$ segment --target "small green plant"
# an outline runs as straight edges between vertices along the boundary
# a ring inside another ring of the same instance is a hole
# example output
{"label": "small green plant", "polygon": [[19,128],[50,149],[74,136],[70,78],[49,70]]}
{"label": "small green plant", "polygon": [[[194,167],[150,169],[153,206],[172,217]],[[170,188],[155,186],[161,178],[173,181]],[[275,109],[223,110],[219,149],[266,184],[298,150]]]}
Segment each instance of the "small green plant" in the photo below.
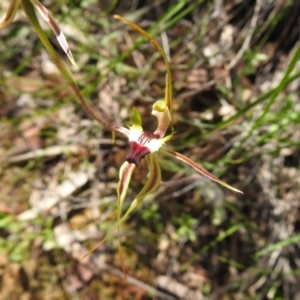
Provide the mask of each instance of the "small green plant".
{"label": "small green plant", "polygon": [[16,219],[9,215],[1,214],[0,212],[0,230],[3,236],[0,237],[0,251],[3,251],[9,254],[10,260],[14,262],[20,262],[31,256],[30,253],[33,241],[38,238],[42,245],[45,250],[56,247],[57,245],[55,241],[54,234],[52,229],[53,219],[52,217],[42,218],[44,217],[38,217],[33,221],[33,226],[28,230],[26,222],[22,222]]}
{"label": "small green plant", "polygon": [[[73,64],[75,64],[71,51],[63,34],[59,27],[47,10],[38,0],[12,0],[5,16],[0,20],[0,28],[7,26],[12,22],[18,8],[21,4],[29,20],[52,59],[63,76],[72,88],[86,112],[103,125],[114,132],[117,131],[127,136],[130,144],[130,151],[120,169],[117,191],[118,196],[117,211],[118,219],[116,224],[102,241],[92,248],[89,253],[94,251],[98,247],[110,236],[115,229],[119,228],[142,200],[157,189],[161,181],[161,171],[157,152],[173,157],[187,164],[204,176],[236,192],[241,192],[232,187],[215,176],[188,158],[181,154],[165,148],[165,143],[171,139],[174,133],[172,128],[170,134],[166,135],[172,120],[172,80],[170,66],[167,58],[163,50],[155,40],[146,32],[134,23],[120,16],[115,16],[115,19],[125,22],[135,30],[148,39],[155,47],[162,56],[166,64],[167,69],[165,95],[164,100],[159,100],[155,102],[152,108],[152,114],[156,117],[158,122],[156,130],[152,132],[145,131],[142,126],[142,121],[137,109],[133,107],[131,116],[132,124],[129,128],[121,127],[112,128],[112,126],[102,114],[95,110],[86,102],[74,80],[72,75],[68,68],[59,56],[49,41],[37,18],[36,9],[50,26],[53,30],[59,43]],[[139,166],[143,158],[145,158],[149,171],[149,175],[143,188],[133,201],[125,213],[122,215],[122,207],[124,202],[134,169]],[[191,232],[187,232],[190,239],[193,239]],[[119,240],[119,251],[121,255],[120,238]]]}

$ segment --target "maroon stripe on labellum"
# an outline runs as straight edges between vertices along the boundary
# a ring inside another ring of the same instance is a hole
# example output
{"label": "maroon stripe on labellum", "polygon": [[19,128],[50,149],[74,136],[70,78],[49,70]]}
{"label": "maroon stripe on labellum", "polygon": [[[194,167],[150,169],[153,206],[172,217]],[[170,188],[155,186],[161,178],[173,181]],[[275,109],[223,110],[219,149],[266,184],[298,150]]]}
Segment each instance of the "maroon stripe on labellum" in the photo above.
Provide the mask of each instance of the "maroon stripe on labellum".
{"label": "maroon stripe on labellum", "polygon": [[149,149],[149,148],[146,147],[136,142],[130,142],[130,151],[128,155],[126,156],[126,160],[127,162],[132,164],[132,163],[138,166],[143,158],[148,154],[151,153]]}

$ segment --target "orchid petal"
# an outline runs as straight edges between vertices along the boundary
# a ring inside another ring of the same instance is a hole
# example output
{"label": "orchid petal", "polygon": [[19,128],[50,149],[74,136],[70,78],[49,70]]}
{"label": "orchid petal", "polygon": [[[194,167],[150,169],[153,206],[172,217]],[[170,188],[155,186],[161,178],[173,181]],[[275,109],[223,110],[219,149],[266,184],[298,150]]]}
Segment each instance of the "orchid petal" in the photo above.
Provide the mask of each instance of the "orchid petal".
{"label": "orchid petal", "polygon": [[164,143],[170,140],[174,134],[175,133],[174,128],[172,128],[172,132],[167,136],[166,135],[163,139]]}
{"label": "orchid petal", "polygon": [[49,25],[52,29],[60,45],[66,54],[73,65],[76,65],[71,50],[63,33],[47,9],[37,0],[30,0],[31,2],[38,11],[43,18]]}
{"label": "orchid petal", "polygon": [[162,56],[166,64],[167,71],[166,78],[165,98],[165,102],[168,108],[169,108],[170,114],[172,113],[172,78],[171,74],[170,67],[167,57],[164,51],[160,46],[150,35],[137,25],[129,20],[125,18],[115,14],[114,18],[118,20],[122,21],[130,26],[141,34],[148,39],[150,43],[152,43]]}
{"label": "orchid petal", "polygon": [[165,103],[164,101],[160,100],[154,103],[152,111],[152,115],[156,116],[158,120],[158,126],[154,134],[158,135],[159,137],[163,137],[168,129],[170,125],[171,121],[171,115],[168,107]]}
{"label": "orchid petal", "polygon": [[[132,175],[133,172],[135,168],[135,165],[127,162],[126,162],[121,166],[119,174],[119,180],[117,190],[118,197],[117,212],[117,216],[118,224],[121,218],[122,205],[125,197],[127,193],[128,188]],[[121,244],[120,240],[120,236],[119,225],[118,227],[118,247],[120,258],[121,264],[123,271],[124,274],[126,274],[125,271],[124,262],[122,254]]]}
{"label": "orchid petal", "polygon": [[181,161],[185,162],[201,174],[206,177],[218,183],[227,188],[236,192],[242,193],[244,193],[239,190],[229,185],[212,174],[199,165],[194,162],[185,156],[181,154],[164,148],[161,151],[166,154],[174,157]]}
{"label": "orchid petal", "polygon": [[135,165],[127,162],[126,162],[121,166],[119,174],[119,180],[117,189],[118,199],[118,219],[120,218],[121,212],[121,208],[125,197],[127,193],[128,188],[131,178],[133,172],[135,168]]}
{"label": "orchid petal", "polygon": [[9,25],[13,20],[16,14],[18,8],[20,4],[21,0],[12,0],[5,14],[1,19],[0,22],[0,28],[3,28]]}

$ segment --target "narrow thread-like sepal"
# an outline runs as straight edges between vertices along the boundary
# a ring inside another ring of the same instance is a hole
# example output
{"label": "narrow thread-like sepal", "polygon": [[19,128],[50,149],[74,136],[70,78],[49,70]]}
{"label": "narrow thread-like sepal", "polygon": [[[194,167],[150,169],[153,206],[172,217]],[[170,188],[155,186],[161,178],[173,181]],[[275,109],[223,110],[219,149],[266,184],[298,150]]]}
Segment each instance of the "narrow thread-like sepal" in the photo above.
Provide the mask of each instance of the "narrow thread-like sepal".
{"label": "narrow thread-like sepal", "polygon": [[33,5],[30,0],[21,0],[23,8],[28,18],[41,41],[48,52],[53,61],[63,76],[70,85],[84,109],[89,115],[107,128],[112,129],[111,123],[104,117],[100,118],[98,114],[93,109],[85,100],[78,87],[75,82],[74,78],[67,67],[53,47],[49,41],[45,33],[41,27],[37,18],[35,10]]}
{"label": "narrow thread-like sepal", "polygon": [[21,0],[12,0],[4,16],[1,18],[0,23],[0,28],[3,28],[9,25],[13,20],[16,14],[18,8],[20,4]]}
{"label": "narrow thread-like sepal", "polygon": [[117,188],[118,200],[118,216],[122,215],[121,214],[121,208],[125,197],[127,193],[128,188],[131,178],[133,172],[135,168],[135,165],[127,162],[124,162],[120,169],[119,176],[119,180]]}
{"label": "narrow thread-like sepal", "polygon": [[[119,174],[119,180],[117,190],[118,197],[117,210],[117,217],[118,223],[120,222],[123,202],[126,196],[128,188],[132,175],[133,172],[135,168],[135,165],[127,162],[126,162],[121,166]],[[122,253],[120,237],[120,229],[118,225],[118,247],[120,258],[121,265],[123,270],[123,274],[126,276],[125,268]]]}
{"label": "narrow thread-like sepal", "polygon": [[201,174],[206,177],[214,181],[227,188],[231,190],[240,193],[244,193],[239,190],[231,186],[218,178],[206,170],[201,166],[197,164],[190,159],[183,155],[179,153],[163,148],[161,151],[166,154],[174,157],[181,161],[185,162]]}
{"label": "narrow thread-like sepal", "polygon": [[164,100],[170,112],[171,115],[172,111],[172,77],[169,62],[167,57],[164,51],[157,42],[153,39],[151,35],[150,35],[145,31],[137,25],[129,20],[121,16],[115,14],[114,18],[123,22],[127,24],[133,28],[135,30],[141,34],[148,39],[150,43],[152,43],[162,56],[166,64],[166,66],[167,72],[166,77],[165,100]]}
{"label": "narrow thread-like sepal", "polygon": [[59,43],[63,50],[66,54],[73,65],[76,65],[75,61],[72,54],[71,50],[63,33],[59,27],[59,26],[46,8],[37,0],[30,0],[31,2],[35,7],[43,18],[49,25],[53,31]]}

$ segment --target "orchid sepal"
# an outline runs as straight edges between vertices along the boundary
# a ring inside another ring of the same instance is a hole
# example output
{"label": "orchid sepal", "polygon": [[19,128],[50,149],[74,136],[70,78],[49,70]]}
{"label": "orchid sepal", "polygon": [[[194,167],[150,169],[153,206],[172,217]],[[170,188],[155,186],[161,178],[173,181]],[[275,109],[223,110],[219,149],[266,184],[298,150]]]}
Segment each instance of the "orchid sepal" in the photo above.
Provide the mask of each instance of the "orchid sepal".
{"label": "orchid sepal", "polygon": [[139,137],[143,132],[143,129],[141,125],[141,119],[140,115],[135,107],[132,107],[131,116],[132,124],[128,129],[124,127],[120,126],[115,127],[114,130],[119,132],[127,136],[129,140],[129,142],[133,141],[137,141]]}
{"label": "orchid sepal", "polygon": [[146,161],[149,171],[148,177],[146,182],[143,188],[142,189],[133,201],[130,206],[120,220],[118,220],[118,224],[116,225],[120,226],[127,218],[130,214],[143,199],[157,189],[161,182],[161,171],[158,160],[157,153],[153,153],[146,156]]}
{"label": "orchid sepal", "polygon": [[132,107],[131,114],[132,126],[141,128],[142,126],[141,116],[140,115],[138,111],[135,107]]}
{"label": "orchid sepal", "polygon": [[119,176],[119,180],[117,188],[118,200],[118,216],[122,215],[121,214],[121,208],[125,197],[127,193],[128,188],[131,178],[133,172],[135,168],[135,164],[131,164],[126,161],[125,161],[121,167],[120,169]]}
{"label": "orchid sepal", "polygon": [[73,65],[76,66],[76,63],[73,57],[71,50],[63,33],[59,26],[55,21],[48,10],[37,0],[30,0],[33,5],[46,22],[47,22],[53,31],[55,35],[58,42],[63,50],[66,54]]}
{"label": "orchid sepal", "polygon": [[[3,28],[11,24],[15,17],[18,8],[22,2],[23,7],[27,15],[27,16],[32,23],[37,23],[33,15],[27,13],[29,11],[28,8],[29,1],[36,9],[43,18],[49,25],[53,31],[57,38],[58,42],[68,57],[72,64],[76,66],[76,64],[69,46],[65,37],[63,33],[54,19],[49,12],[38,0],[12,0],[5,14],[0,20],[0,28]],[[27,11],[26,10],[27,7]]]}
{"label": "orchid sepal", "polygon": [[243,192],[233,187],[221,180],[198,164],[197,164],[193,161],[187,157],[177,152],[164,148],[162,148],[161,151],[162,152],[170,156],[174,157],[179,160],[186,163],[198,172],[204,176],[212,180],[229,189],[236,192],[244,194],[243,193]]}
{"label": "orchid sepal", "polygon": [[[135,168],[135,164],[131,164],[126,161],[125,161],[121,167],[120,169],[119,176],[119,180],[117,188],[118,201],[117,204],[117,217],[118,223],[121,218],[121,215],[123,202],[127,193],[129,184],[132,176],[132,174]],[[118,226],[118,247],[120,258],[121,264],[123,271],[124,274],[126,274],[124,264],[122,253],[120,237],[120,226]]]}
{"label": "orchid sepal", "polygon": [[152,43],[162,56],[165,62],[167,71],[166,78],[165,97],[164,101],[168,108],[170,112],[171,115],[172,113],[172,79],[170,65],[167,57],[164,51],[158,43],[153,39],[151,35],[150,35],[145,31],[134,23],[129,20],[118,15],[114,15],[114,18],[123,22],[127,24],[135,30],[141,34],[148,39],[149,42]]}

